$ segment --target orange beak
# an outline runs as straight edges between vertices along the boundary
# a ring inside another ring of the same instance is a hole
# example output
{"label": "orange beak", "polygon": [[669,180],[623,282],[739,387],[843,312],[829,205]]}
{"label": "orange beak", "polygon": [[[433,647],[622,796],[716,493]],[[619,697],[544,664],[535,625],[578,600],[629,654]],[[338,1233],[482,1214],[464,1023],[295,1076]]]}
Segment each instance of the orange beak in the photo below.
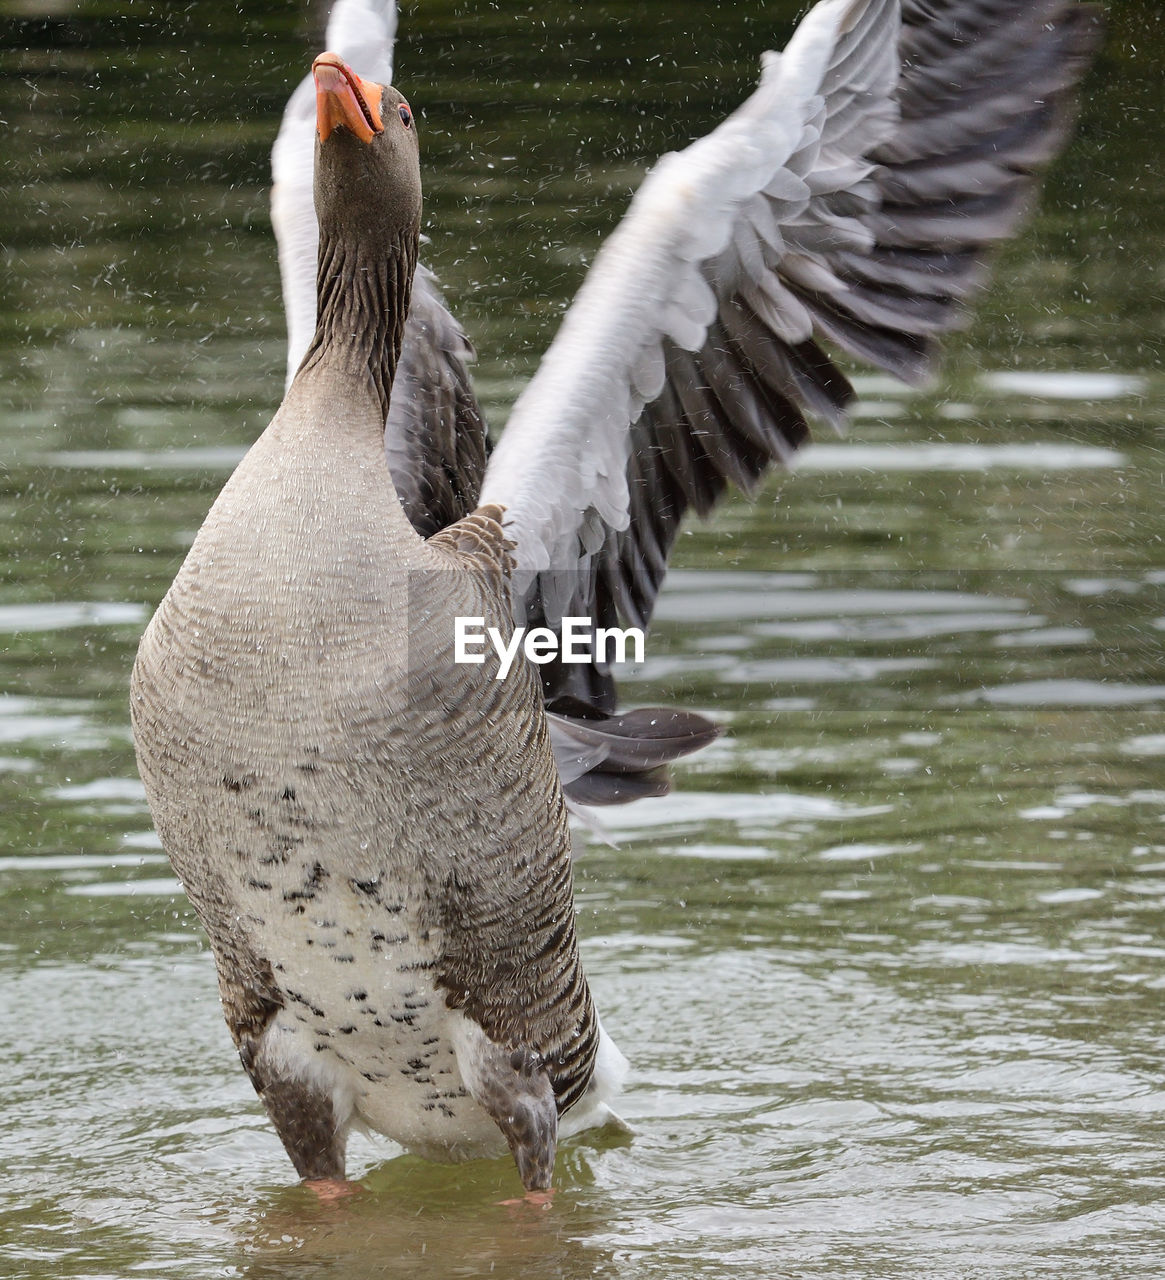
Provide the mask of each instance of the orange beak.
{"label": "orange beak", "polygon": [[325,141],[335,127],[344,126],[366,144],[383,129],[380,108],[382,96],[381,86],[359,78],[336,53],[324,52],[315,59],[312,69],[317,91],[317,127],[320,140]]}

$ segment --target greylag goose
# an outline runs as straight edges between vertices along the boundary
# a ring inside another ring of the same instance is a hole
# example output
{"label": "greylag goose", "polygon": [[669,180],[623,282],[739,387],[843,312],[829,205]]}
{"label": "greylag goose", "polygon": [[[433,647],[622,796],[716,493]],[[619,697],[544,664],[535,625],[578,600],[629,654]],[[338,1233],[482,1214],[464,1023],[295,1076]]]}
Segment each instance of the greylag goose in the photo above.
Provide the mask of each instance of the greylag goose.
{"label": "greylag goose", "polygon": [[[141,641],[130,693],[138,760],[159,834],[213,944],[225,1016],[243,1062],[297,1170],[304,1179],[342,1179],[348,1130],[359,1123],[431,1158],[454,1160],[511,1150],[527,1191],[548,1188],[561,1135],[608,1119],[625,1063],[601,1027],[578,959],[564,788],[602,771],[636,773],[633,749],[652,727],[615,716],[609,671],[587,663],[549,673],[456,661],[456,619],[476,616],[508,637],[517,619],[557,627],[567,615],[648,621],[681,516],[708,511],[730,481],[746,489],[806,438],[806,413],[838,422],[853,392],[817,341],[823,338],[909,380],[921,377],[982,271],[984,251],[1013,229],[1036,174],[1062,139],[1071,91],[1097,38],[1093,9],[1065,1],[823,0],[805,18],[782,56],[767,55],[759,90],[708,137],[657,165],[603,251],[489,462],[465,367],[468,347],[423,271],[413,286],[421,204],[416,125],[382,58],[374,81],[326,53],[313,66],[314,189],[319,241],[314,318],[281,407],[220,494]],[[332,15],[341,54],[357,56],[339,24],[353,0]],[[276,209],[295,192],[277,172]]]}

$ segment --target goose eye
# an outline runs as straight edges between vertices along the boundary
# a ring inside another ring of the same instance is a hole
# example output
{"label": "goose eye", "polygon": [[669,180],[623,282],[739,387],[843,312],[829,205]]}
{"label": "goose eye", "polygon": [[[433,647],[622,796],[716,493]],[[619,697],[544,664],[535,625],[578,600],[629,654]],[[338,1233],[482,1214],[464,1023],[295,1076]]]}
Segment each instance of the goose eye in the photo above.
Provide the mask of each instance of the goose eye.
{"label": "goose eye", "polygon": [[407,104],[401,104],[398,108],[398,112],[401,120],[406,128],[411,127],[412,121],[412,114],[410,109]]}

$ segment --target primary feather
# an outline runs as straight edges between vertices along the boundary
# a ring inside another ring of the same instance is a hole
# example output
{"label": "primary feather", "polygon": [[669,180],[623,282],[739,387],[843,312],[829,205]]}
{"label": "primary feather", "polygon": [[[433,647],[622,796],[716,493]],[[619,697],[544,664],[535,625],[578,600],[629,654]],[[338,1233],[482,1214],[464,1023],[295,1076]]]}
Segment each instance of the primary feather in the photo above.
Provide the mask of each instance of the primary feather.
{"label": "primary feather", "polygon": [[[729,483],[748,491],[771,465],[786,462],[807,437],[812,416],[841,426],[854,392],[822,343],[916,383],[933,370],[937,338],[964,321],[964,302],[981,279],[990,248],[1015,231],[1042,168],[1062,146],[1076,83],[1095,51],[1101,24],[1093,6],[1050,0],[1018,6],[983,0],[825,0],[807,15],[783,55],[766,55],[759,89],[713,133],[658,163],[597,258],[546,357],[518,401],[484,479],[482,499],[506,505],[524,608],[553,624],[562,614],[610,614],[647,625],[679,524],[689,508],[706,515]],[[604,673],[590,672],[590,685],[614,696]]]}

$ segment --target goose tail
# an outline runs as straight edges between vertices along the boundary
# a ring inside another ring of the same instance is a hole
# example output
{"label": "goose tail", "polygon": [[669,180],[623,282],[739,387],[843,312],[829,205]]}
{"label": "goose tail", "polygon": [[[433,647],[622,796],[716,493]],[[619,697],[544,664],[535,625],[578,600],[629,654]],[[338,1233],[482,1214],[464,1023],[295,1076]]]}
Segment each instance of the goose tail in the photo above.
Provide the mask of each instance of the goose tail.
{"label": "goose tail", "polygon": [[699,750],[719,736],[722,728],[700,714],[676,708],[646,707],[611,715],[576,697],[564,694],[547,704],[551,741],[566,796],[572,804],[601,806],[624,803],[648,796],[662,796],[671,789],[667,765],[681,757]]}

